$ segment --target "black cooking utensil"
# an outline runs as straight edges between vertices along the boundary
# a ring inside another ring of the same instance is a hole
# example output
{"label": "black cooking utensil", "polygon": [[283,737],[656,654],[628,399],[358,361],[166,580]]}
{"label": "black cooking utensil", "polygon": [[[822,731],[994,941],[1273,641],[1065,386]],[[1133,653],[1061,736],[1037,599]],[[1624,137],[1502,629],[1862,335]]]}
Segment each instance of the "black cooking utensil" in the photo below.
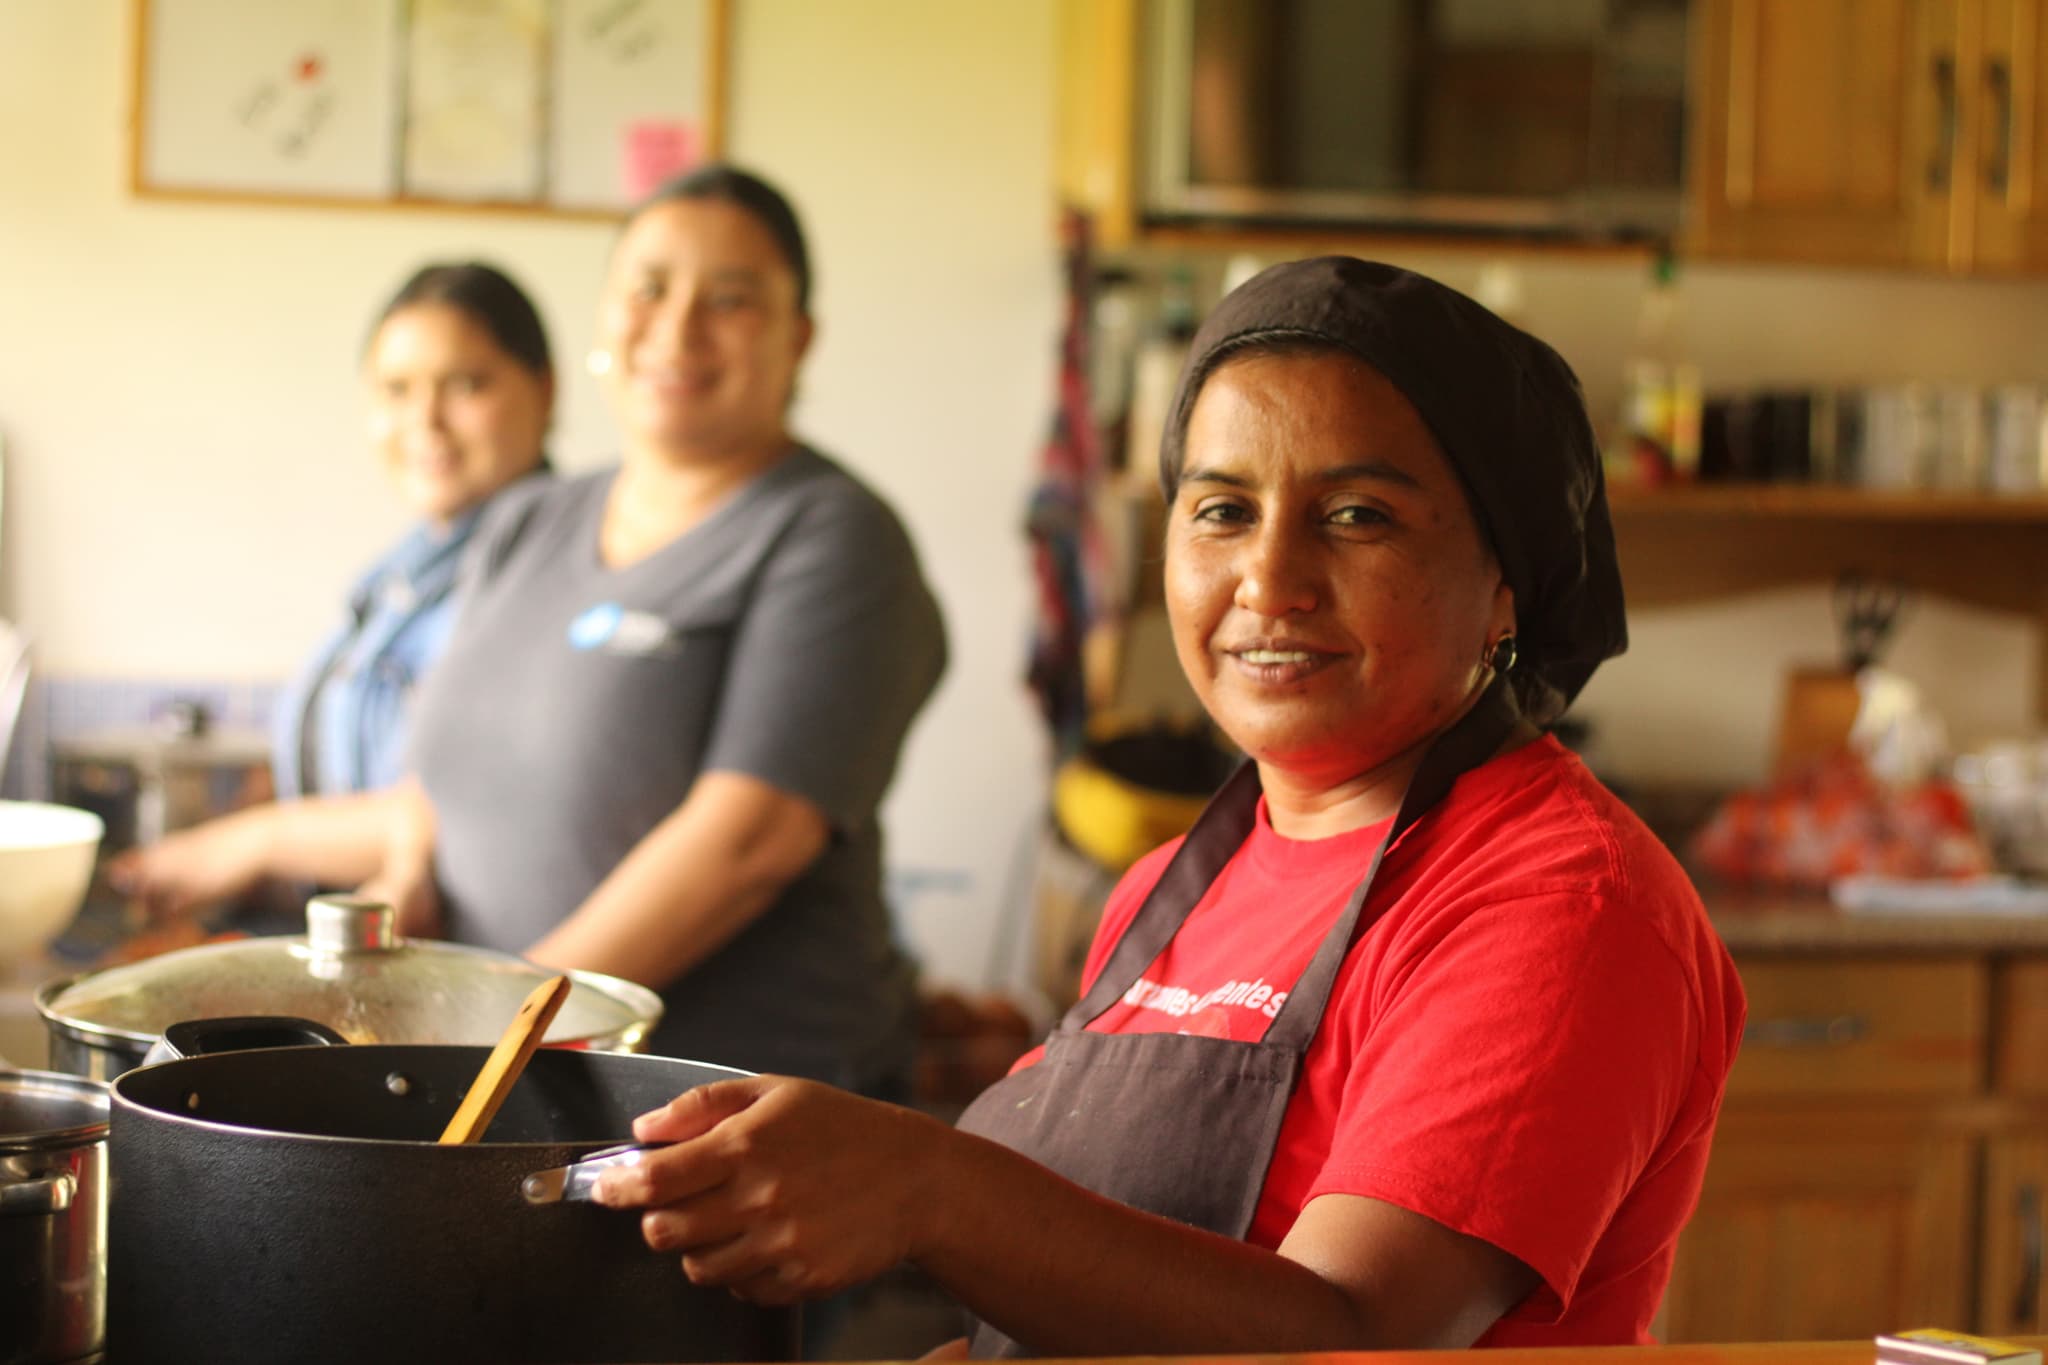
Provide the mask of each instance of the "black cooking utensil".
{"label": "black cooking utensil", "polygon": [[1856,673],[1877,662],[1895,628],[1905,597],[1905,589],[1900,583],[1851,571],[1841,575],[1835,584],[1833,602],[1837,626],[1841,630],[1845,669]]}

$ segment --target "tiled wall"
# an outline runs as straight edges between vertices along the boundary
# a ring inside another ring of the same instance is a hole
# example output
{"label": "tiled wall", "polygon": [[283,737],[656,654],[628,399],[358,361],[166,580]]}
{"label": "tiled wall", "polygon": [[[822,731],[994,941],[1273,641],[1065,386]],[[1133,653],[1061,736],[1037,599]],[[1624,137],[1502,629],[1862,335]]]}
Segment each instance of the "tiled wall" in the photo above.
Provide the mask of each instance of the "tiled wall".
{"label": "tiled wall", "polygon": [[[0,797],[41,800],[52,798],[52,748],[67,740],[81,740],[91,736],[152,730],[169,723],[174,703],[197,702],[205,707],[215,733],[266,734],[279,685],[269,684],[55,677],[32,680],[0,781]],[[973,878],[966,868],[892,864],[887,873],[886,897],[899,914],[914,902],[959,900],[973,891]],[[992,951],[1015,953],[1017,944],[999,942]]]}
{"label": "tiled wall", "polygon": [[177,704],[191,702],[204,706],[215,733],[265,734],[279,686],[269,683],[47,677],[32,679],[0,779],[0,795],[21,799],[48,799],[51,794],[52,745],[104,733],[153,730],[170,724]]}

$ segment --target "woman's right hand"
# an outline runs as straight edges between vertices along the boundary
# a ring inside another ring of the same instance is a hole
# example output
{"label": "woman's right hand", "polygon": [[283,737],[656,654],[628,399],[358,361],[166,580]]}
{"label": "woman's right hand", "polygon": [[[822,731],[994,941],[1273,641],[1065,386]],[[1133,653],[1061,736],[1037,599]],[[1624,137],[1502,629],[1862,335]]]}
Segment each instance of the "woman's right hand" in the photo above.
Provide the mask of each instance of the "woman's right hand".
{"label": "woman's right hand", "polygon": [[108,882],[115,891],[139,903],[152,915],[185,915],[201,907],[235,898],[249,891],[263,875],[269,836],[269,806],[247,810],[170,834],[157,843],[124,851],[108,864]]}
{"label": "woman's right hand", "polygon": [[765,1074],[701,1085],[635,1120],[632,1135],[643,1144],[667,1144],[646,1154],[637,1166],[606,1171],[598,1183],[595,1199],[608,1207],[642,1209],[641,1235],[651,1250],[679,1256],[684,1274],[696,1285],[725,1287],[750,1303],[789,1304],[841,1292],[917,1255],[945,1202],[936,1198],[943,1152],[956,1140],[952,1129],[921,1113],[814,1082]]}
{"label": "woman's right hand", "polygon": [[430,871],[407,873],[387,869],[358,888],[355,896],[390,906],[396,913],[395,928],[400,935],[409,938],[437,938],[443,935],[444,923],[439,891]]}
{"label": "woman's right hand", "polygon": [[439,938],[444,930],[443,908],[434,871],[434,852],[437,823],[432,805],[416,778],[408,778],[382,795],[386,804],[382,858],[377,873],[359,886],[356,895],[390,905],[396,912],[396,930],[406,937]]}

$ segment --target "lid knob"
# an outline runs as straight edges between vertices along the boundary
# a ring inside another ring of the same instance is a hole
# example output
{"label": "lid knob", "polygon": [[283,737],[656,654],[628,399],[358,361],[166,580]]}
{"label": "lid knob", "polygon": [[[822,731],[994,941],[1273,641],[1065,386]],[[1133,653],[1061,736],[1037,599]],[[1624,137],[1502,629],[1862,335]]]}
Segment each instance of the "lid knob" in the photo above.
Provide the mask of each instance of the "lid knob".
{"label": "lid knob", "polygon": [[345,895],[332,894],[313,897],[307,904],[307,943],[315,954],[337,954],[390,951],[402,942],[396,930],[396,912],[392,907],[378,901]]}

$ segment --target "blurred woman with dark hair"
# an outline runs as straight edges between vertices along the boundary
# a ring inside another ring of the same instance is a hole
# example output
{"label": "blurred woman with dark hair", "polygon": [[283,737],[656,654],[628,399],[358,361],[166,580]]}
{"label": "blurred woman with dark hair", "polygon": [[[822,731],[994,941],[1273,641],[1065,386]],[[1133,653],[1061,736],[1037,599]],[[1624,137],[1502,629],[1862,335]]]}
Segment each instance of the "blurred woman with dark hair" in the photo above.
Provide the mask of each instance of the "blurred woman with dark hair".
{"label": "blurred woman with dark hair", "polygon": [[[502,271],[483,263],[436,263],[420,268],[384,303],[362,351],[371,447],[416,523],[357,578],[338,622],[280,696],[273,720],[272,774],[278,799],[351,796],[387,788],[402,778],[412,704],[419,685],[448,642],[458,566],[487,505],[500,493],[547,468],[544,448],[555,398],[555,376],[545,326],[527,294]],[[116,881],[154,904],[201,904],[230,899],[254,883],[259,840],[278,825],[279,809],[266,806],[193,828],[119,858],[111,871]]]}
{"label": "blurred woman with dark hair", "polygon": [[548,340],[537,310],[517,284],[489,264],[430,264],[408,279],[381,313],[365,351],[372,442],[406,504],[421,521],[367,571],[349,594],[347,615],[281,699],[274,763],[279,797],[358,792],[389,786],[403,776],[407,710],[415,687],[447,642],[457,564],[488,502],[502,490],[545,467],[544,445],[556,386]]}

